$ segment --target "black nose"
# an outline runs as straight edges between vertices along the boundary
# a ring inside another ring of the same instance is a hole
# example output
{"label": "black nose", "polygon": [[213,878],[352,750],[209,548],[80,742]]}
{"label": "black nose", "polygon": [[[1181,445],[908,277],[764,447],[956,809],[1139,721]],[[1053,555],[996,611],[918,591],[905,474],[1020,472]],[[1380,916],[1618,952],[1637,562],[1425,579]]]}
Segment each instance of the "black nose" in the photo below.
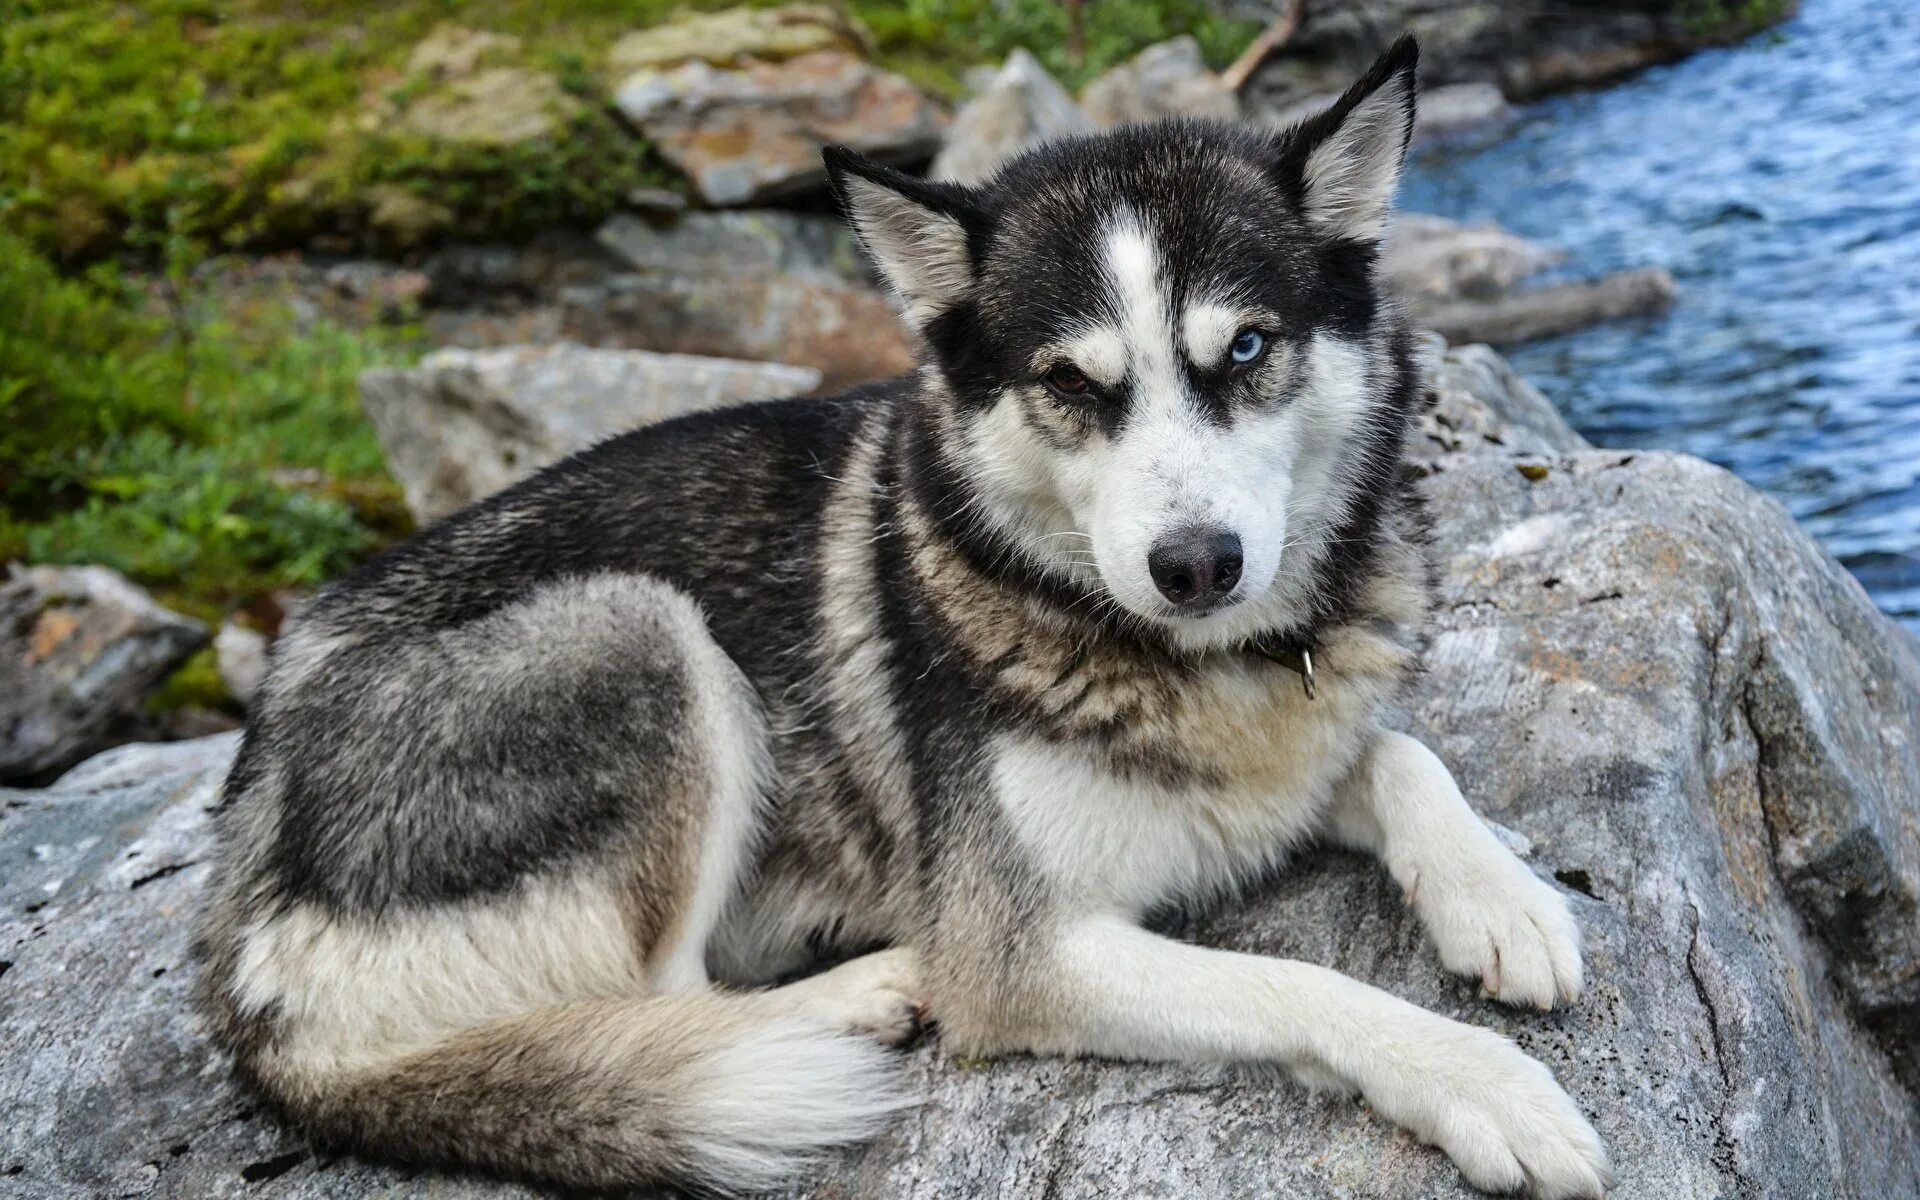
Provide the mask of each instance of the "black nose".
{"label": "black nose", "polygon": [[1198,612],[1213,608],[1230,596],[1240,580],[1243,562],[1241,541],[1235,533],[1219,527],[1191,527],[1178,530],[1156,544],[1149,552],[1149,572],[1158,589],[1168,600],[1185,611]]}

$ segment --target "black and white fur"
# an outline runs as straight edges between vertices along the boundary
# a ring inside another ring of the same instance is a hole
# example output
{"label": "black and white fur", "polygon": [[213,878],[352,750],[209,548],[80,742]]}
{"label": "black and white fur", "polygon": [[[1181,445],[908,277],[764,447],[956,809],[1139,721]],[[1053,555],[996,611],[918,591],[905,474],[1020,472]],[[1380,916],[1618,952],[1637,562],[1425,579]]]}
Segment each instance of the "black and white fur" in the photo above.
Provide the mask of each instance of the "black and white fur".
{"label": "black and white fur", "polygon": [[[1407,335],[1373,270],[1413,115],[1415,49],[1403,41],[1327,113],[1283,135],[1192,122],[1149,125],[1036,150],[977,190],[917,181],[840,150],[827,159],[842,204],[927,344],[918,373],[828,399],[784,401],[686,418],[613,439],[429,529],[322,594],[281,642],[226,792],[220,866],[201,932],[203,1007],[248,1080],[319,1137],[373,1154],[593,1187],[669,1179],[730,1191],[772,1185],[826,1147],[871,1135],[904,1103],[883,1050],[929,1008],[948,1051],[1280,1063],[1311,1082],[1357,1091],[1488,1189],[1597,1197],[1611,1182],[1601,1142],[1546,1069],[1495,1034],[1444,1019],[1320,967],[1180,944],[1142,929],[1145,913],[1230,892],[1315,835],[1375,852],[1407,892],[1449,969],[1477,977],[1498,1000],[1543,1008],[1579,995],[1581,956],[1567,906],[1490,835],[1432,753],[1377,721],[1414,665],[1430,588],[1421,519],[1400,459],[1416,388]],[[1249,646],[1310,651],[1320,686],[1309,700],[1296,673]],[[780,987],[825,955],[852,960]]]}

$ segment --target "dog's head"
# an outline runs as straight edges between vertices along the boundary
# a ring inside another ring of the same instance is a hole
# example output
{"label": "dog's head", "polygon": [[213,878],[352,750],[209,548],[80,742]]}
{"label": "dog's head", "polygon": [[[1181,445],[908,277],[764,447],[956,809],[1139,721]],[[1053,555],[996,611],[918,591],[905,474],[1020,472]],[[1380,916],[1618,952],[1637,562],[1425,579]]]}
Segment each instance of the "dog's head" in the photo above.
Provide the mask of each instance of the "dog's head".
{"label": "dog's head", "polygon": [[1393,481],[1404,423],[1398,322],[1376,294],[1374,266],[1414,118],[1416,47],[1404,38],[1328,111],[1282,134],[1201,122],[1163,122],[1048,145],[1017,159],[977,189],[917,180],[835,147],[826,160],[841,205],[927,345],[941,464],[965,493],[952,503],[1029,568],[1074,581],[1189,647],[1212,646],[1300,621],[1348,516]]}

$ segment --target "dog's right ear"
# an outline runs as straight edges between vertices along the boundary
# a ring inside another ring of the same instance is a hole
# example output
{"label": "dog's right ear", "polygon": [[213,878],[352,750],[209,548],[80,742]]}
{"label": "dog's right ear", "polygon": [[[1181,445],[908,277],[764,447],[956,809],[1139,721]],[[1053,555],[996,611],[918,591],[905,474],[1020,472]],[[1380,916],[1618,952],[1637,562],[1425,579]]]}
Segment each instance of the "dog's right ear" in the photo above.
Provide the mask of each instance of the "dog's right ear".
{"label": "dog's right ear", "polygon": [[1402,35],[1331,108],[1283,133],[1276,175],[1310,224],[1331,237],[1376,243],[1384,238],[1391,203],[1414,127],[1418,47],[1412,36]]}
{"label": "dog's right ear", "polygon": [[884,166],[844,146],[826,146],[823,157],[834,194],[862,245],[905,304],[907,320],[920,329],[958,303],[973,286],[975,274],[968,232],[979,225],[979,206],[972,192],[958,185],[921,180]]}

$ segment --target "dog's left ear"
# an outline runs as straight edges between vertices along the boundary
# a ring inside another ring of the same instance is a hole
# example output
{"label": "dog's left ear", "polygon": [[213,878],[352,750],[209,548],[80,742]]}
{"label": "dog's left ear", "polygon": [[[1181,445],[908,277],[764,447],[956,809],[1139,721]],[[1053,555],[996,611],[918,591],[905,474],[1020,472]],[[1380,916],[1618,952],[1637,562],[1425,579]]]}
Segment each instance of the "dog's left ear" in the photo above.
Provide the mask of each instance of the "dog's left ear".
{"label": "dog's left ear", "polygon": [[1410,35],[1402,35],[1332,107],[1283,134],[1275,173],[1310,224],[1332,237],[1376,243],[1385,236],[1388,215],[1414,125],[1418,45]]}
{"label": "dog's left ear", "polygon": [[962,186],[919,179],[882,165],[841,145],[825,147],[823,157],[833,192],[863,246],[906,305],[907,320],[920,329],[961,301],[974,285],[975,273],[968,231],[978,226],[980,209],[975,194]]}

